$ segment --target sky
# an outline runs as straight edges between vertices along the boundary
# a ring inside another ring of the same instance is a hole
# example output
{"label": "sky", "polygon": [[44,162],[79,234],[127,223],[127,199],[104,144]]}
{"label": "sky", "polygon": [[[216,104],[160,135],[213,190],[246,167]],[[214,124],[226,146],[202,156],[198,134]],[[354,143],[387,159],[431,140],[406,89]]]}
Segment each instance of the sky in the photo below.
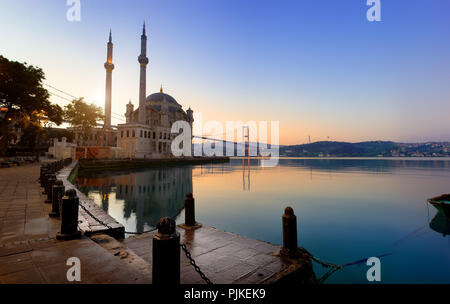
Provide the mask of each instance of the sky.
{"label": "sky", "polygon": [[[0,0],[0,54],[10,59],[35,65],[44,69],[47,84],[100,106],[104,106],[106,45],[110,28],[113,36],[115,69],[113,73],[113,124],[123,123],[125,106],[131,100],[138,107],[140,37],[143,21],[147,24],[148,44],[147,95],[159,91],[160,86],[186,109],[190,106],[197,113],[201,113],[204,121],[280,121],[280,144],[296,144],[322,140],[345,141],[389,140],[403,142],[450,141],[450,11],[450,0],[381,0],[381,22],[368,22],[366,0],[151,0],[81,0],[81,21],[69,22],[65,16],[69,8],[64,0]],[[63,106],[69,102],[53,95],[51,101]],[[68,96],[51,89],[59,95]]]}

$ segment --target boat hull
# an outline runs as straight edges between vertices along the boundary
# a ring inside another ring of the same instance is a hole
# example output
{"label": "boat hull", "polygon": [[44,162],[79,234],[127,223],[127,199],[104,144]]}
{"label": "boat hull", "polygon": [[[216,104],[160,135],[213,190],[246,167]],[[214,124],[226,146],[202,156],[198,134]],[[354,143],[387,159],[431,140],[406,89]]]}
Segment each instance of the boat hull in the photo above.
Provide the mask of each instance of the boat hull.
{"label": "boat hull", "polygon": [[439,196],[428,199],[428,202],[435,207],[435,208],[444,213],[448,220],[449,218],[450,220],[450,194],[444,194]]}

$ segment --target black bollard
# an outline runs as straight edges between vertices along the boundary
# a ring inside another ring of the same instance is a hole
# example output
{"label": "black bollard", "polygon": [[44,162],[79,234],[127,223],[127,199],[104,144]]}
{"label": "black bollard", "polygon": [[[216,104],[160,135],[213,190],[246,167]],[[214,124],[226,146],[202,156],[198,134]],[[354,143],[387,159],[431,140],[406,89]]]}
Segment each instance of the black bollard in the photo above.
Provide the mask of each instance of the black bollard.
{"label": "black bollard", "polygon": [[284,213],[282,217],[283,239],[283,247],[281,250],[281,254],[289,257],[293,257],[297,256],[299,252],[298,248],[297,229],[297,218],[292,208],[287,206]]}
{"label": "black bollard", "polygon": [[186,194],[186,195],[184,207],[185,207],[185,222],[184,224],[180,224],[179,227],[184,229],[187,230],[197,229],[203,226],[202,225],[201,223],[196,222],[195,217],[195,200],[191,192],[190,192]]}
{"label": "black bollard", "polygon": [[153,284],[180,284],[180,235],[176,230],[176,224],[174,220],[167,217],[160,219],[157,225],[158,233],[153,236],[153,253],[152,270]]}
{"label": "black bollard", "polygon": [[196,225],[195,216],[195,198],[194,200],[193,195],[190,191],[189,193],[187,193],[185,200],[185,225],[188,226],[192,226]]}
{"label": "black bollard", "polygon": [[74,189],[70,189],[65,192],[65,195],[62,199],[61,216],[61,232],[56,235],[57,240],[70,240],[75,239],[80,237],[81,235],[80,231],[78,231],[78,216],[79,200]]}
{"label": "black bollard", "polygon": [[49,171],[44,174],[43,185],[44,190],[43,190],[42,194],[47,194],[48,180],[53,176],[55,175]]}
{"label": "black bollard", "polygon": [[41,169],[39,181],[40,181],[40,186],[43,187],[44,187],[45,183],[45,175],[49,173],[50,173],[47,167],[45,167]]}
{"label": "black bollard", "polygon": [[56,180],[56,178],[55,174],[53,174],[48,177],[45,189],[45,193],[47,194],[47,198],[45,201],[45,203],[49,204],[52,203],[53,186]]}
{"label": "black bollard", "polygon": [[64,195],[64,190],[65,188],[62,181],[60,180],[56,180],[53,186],[52,193],[52,210],[49,214],[50,217],[59,217],[60,215],[60,205],[62,198]]}

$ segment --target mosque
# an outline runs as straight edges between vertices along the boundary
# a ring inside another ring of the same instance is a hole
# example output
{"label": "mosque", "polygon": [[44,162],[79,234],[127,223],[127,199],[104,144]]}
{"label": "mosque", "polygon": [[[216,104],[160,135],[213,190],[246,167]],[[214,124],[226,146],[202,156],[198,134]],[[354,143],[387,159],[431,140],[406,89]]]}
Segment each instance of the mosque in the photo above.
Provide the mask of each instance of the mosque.
{"label": "mosque", "polygon": [[[189,123],[192,131],[193,117],[193,112],[190,108],[186,111],[183,110],[181,105],[171,96],[163,92],[162,86],[159,92],[146,96],[146,72],[149,61],[147,57],[147,38],[144,22],[141,38],[141,52],[138,58],[140,69],[139,98],[139,104],[136,110],[131,101],[126,105],[126,114],[125,112],[126,123],[118,124],[117,127],[111,125],[112,85],[112,71],[114,71],[112,33],[109,34],[109,41],[107,45],[107,60],[104,66],[106,70],[105,115],[105,122],[103,127],[94,129],[88,140],[84,145],[87,146],[100,146],[119,147],[120,158],[130,158],[134,159],[153,158],[166,158],[173,157],[171,151],[171,142],[178,134],[171,134],[171,126],[176,121],[185,121]],[[75,134],[75,139],[80,138],[80,134]]]}

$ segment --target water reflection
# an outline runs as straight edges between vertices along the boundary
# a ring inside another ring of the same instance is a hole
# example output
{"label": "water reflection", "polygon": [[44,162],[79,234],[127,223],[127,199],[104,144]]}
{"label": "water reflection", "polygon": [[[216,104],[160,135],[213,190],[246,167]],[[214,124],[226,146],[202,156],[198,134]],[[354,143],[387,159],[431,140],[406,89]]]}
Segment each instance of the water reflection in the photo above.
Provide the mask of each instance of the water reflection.
{"label": "water reflection", "polygon": [[[330,276],[325,268],[315,264],[314,270],[318,277],[326,278],[326,283],[367,283],[365,263],[354,263],[375,256],[382,256],[382,283],[450,283],[448,272],[450,265],[450,243],[448,223],[433,207],[428,208],[426,199],[449,191],[450,173],[450,160],[422,159],[280,159],[279,167],[263,168],[258,166],[258,159],[234,159],[229,163],[178,168],[152,169],[136,172],[118,172],[90,175],[80,175],[78,181],[79,187],[130,231],[143,231],[154,226],[160,216],[174,216],[182,210],[185,193],[193,190],[196,201],[196,217],[202,224],[277,244],[282,244],[281,214],[287,205],[292,206],[297,214],[299,244],[322,260],[340,265],[349,265]],[[183,222],[182,211],[176,222]]]}
{"label": "water reflection", "polygon": [[442,211],[439,211],[430,222],[429,227],[430,225],[430,228],[437,232],[442,234],[443,236],[450,235],[450,221],[445,215]]}
{"label": "water reflection", "polygon": [[250,158],[244,159],[246,158],[242,158],[242,170],[243,176],[242,174],[243,184],[243,190],[246,191],[250,191],[250,177],[251,167]]}
{"label": "water reflection", "polygon": [[[107,174],[99,173],[101,174],[79,175],[77,178],[76,183],[79,189],[100,204],[104,210],[113,215],[120,222],[121,217],[126,221],[127,231],[142,232],[156,226],[159,219],[166,216],[173,217],[178,217],[184,206],[184,199],[187,192],[192,192],[192,171],[191,167],[181,167],[179,168],[167,168],[151,169],[144,171],[131,171]],[[115,203],[117,209],[117,205],[121,205],[122,210],[109,210],[113,207],[111,203]],[[115,198],[110,202],[111,196]]]}

